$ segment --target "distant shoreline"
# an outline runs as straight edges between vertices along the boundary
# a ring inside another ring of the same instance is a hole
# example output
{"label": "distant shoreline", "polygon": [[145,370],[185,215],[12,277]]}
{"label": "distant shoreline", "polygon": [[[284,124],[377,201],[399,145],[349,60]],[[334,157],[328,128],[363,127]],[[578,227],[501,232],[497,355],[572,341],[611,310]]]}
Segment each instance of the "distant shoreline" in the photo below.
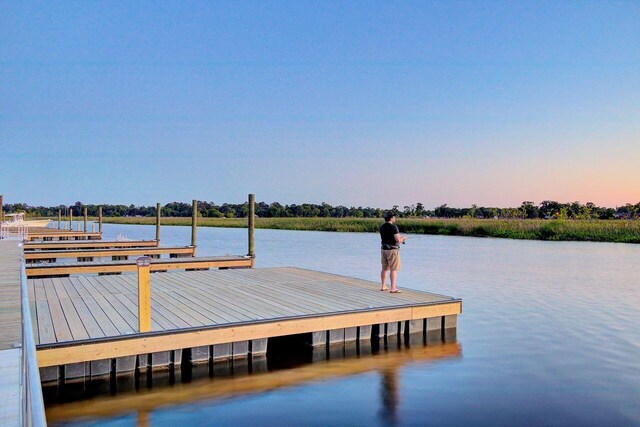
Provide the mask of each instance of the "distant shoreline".
{"label": "distant shoreline", "polygon": [[[528,219],[411,219],[399,218],[397,222],[401,232],[419,234],[502,238],[528,240],[609,242],[616,243],[640,243],[640,220],[550,220]],[[352,232],[376,232],[384,220],[378,219],[340,218],[256,218],[255,228],[291,230]],[[198,226],[211,227],[243,228],[247,226],[247,218],[198,218]],[[103,223],[124,224],[151,225],[155,224],[155,217],[104,217]],[[189,226],[192,218],[178,217],[162,217],[162,226]]]}

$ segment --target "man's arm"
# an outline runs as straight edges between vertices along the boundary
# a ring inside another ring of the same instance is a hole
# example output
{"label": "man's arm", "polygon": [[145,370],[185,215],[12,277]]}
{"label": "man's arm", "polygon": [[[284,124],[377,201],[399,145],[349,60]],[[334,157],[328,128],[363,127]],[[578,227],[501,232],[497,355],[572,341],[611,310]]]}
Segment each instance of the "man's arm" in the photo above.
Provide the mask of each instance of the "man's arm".
{"label": "man's arm", "polygon": [[396,243],[399,244],[404,243],[406,239],[406,237],[402,236],[398,233],[397,232],[394,236]]}

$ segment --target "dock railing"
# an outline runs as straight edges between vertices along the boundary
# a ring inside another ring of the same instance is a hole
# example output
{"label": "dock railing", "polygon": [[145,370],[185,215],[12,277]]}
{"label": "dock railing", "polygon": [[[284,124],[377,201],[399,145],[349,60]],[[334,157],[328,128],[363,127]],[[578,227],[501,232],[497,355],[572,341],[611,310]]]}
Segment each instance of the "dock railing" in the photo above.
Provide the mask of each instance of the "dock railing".
{"label": "dock railing", "polygon": [[21,381],[20,400],[22,412],[21,415],[21,426],[47,426],[46,420],[40,376],[36,356],[36,350],[28,298],[27,287],[27,279],[25,271],[25,263],[23,258],[21,265],[21,295],[22,329],[21,368]]}
{"label": "dock railing", "polygon": [[28,237],[28,225],[13,226],[9,227],[10,226],[0,224],[0,239],[17,239],[22,241],[26,241]]}

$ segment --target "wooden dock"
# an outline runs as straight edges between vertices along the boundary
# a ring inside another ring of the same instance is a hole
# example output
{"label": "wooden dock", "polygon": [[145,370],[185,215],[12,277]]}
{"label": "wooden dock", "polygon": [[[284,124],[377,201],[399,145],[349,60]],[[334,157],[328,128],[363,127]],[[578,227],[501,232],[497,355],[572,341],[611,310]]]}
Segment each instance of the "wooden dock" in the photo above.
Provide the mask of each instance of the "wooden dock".
{"label": "wooden dock", "polygon": [[21,363],[20,348],[22,341],[22,332],[21,325],[22,319],[21,310],[20,277],[21,250],[17,241],[5,240],[0,240],[0,425],[5,426],[19,425],[21,412],[20,401],[20,381]]}
{"label": "wooden dock", "polygon": [[[105,274],[118,274],[126,272],[137,272],[136,260],[129,260],[76,262],[52,263],[29,263],[26,267],[26,274],[28,278],[60,277],[72,275]],[[175,258],[168,259],[164,258],[150,260],[150,272],[164,272],[170,270],[199,270],[215,268],[252,268],[254,260],[248,256],[231,256]]]}
{"label": "wooden dock", "polygon": [[[400,295],[377,291],[377,283],[325,273],[294,268],[176,272],[151,275],[151,333],[138,333],[138,286],[136,275],[58,278],[54,279],[29,279],[28,290],[35,303],[34,320],[38,361],[41,368],[67,366],[66,370],[42,370],[43,380],[106,375],[121,361],[121,371],[161,367],[180,363],[185,357],[194,362],[262,354],[266,352],[268,338],[286,335],[308,334],[309,345],[319,345],[397,335],[409,332],[442,331],[456,327],[456,317],[461,311],[461,300],[425,292],[407,290]],[[137,355],[137,360],[121,359]]]}
{"label": "wooden dock", "polygon": [[84,240],[98,240],[102,238],[102,232],[94,232],[74,231],[51,228],[39,227],[30,227],[28,231],[27,241],[33,241],[37,240],[48,241]]}
{"label": "wooden dock", "polygon": [[126,248],[155,247],[159,246],[159,241],[155,240],[136,240],[116,241],[94,240],[87,241],[85,240],[80,240],[76,241],[55,241],[39,242],[40,241],[25,242],[23,246],[24,251],[44,250],[67,250],[90,249],[121,248]]}
{"label": "wooden dock", "polygon": [[171,257],[193,257],[195,254],[195,246],[186,246],[164,247],[156,246],[154,247],[135,247],[91,249],[51,250],[25,251],[24,258],[27,263],[45,260],[49,262],[56,262],[57,259],[66,258],[76,258],[80,261],[93,261],[93,258],[100,257],[112,257],[112,259],[127,259],[124,257],[137,256],[142,256],[159,257],[162,255],[168,255]]}

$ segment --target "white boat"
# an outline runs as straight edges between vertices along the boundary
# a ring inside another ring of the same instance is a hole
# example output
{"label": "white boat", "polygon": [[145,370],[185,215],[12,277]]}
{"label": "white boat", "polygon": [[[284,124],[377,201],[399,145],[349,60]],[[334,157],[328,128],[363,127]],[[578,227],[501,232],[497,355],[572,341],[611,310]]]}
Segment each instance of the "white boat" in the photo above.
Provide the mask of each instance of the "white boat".
{"label": "white boat", "polygon": [[5,228],[33,227],[48,227],[53,221],[49,219],[35,220],[25,220],[24,218],[25,212],[21,212],[19,213],[7,214],[3,215],[9,220],[2,222],[2,227]]}

